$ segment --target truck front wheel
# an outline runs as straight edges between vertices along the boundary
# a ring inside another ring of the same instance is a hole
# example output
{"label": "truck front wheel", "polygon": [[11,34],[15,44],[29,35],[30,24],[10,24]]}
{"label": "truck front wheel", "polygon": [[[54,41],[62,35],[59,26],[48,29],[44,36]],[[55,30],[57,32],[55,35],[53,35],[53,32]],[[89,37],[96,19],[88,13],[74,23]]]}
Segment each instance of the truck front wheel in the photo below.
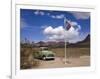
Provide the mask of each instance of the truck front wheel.
{"label": "truck front wheel", "polygon": [[45,60],[46,60],[46,56],[43,56],[42,59]]}

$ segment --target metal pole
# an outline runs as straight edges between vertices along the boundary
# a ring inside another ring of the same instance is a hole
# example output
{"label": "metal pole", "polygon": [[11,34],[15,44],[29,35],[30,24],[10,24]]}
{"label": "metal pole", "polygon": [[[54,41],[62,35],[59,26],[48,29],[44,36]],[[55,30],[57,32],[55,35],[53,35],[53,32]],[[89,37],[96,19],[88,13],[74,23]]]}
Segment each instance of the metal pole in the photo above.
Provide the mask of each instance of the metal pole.
{"label": "metal pole", "polygon": [[[69,62],[68,57],[67,57],[67,50],[69,50],[67,49],[67,41],[65,37],[65,64],[66,64],[71,62]],[[64,18],[64,27],[65,27],[65,33],[66,33],[66,18]],[[67,50],[66,49],[67,49]]]}
{"label": "metal pole", "polygon": [[[66,65],[67,58],[66,54],[67,56],[66,52],[66,48],[67,44],[66,43],[66,38],[65,41],[65,63]],[[64,18],[64,27],[66,32],[66,27],[65,22],[66,24],[66,18]]]}
{"label": "metal pole", "polygon": [[66,52],[66,48],[67,44],[66,43],[66,38],[65,41],[65,63],[66,65],[67,58],[66,54],[67,56]]}

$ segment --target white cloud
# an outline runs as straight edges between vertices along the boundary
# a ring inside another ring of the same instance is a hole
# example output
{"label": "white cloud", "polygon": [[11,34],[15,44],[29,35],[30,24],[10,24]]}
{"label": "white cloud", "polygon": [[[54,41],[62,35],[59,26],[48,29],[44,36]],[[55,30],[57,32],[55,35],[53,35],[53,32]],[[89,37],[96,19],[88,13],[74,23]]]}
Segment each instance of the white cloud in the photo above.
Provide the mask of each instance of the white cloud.
{"label": "white cloud", "polygon": [[46,14],[42,11],[40,11],[38,10],[33,13],[36,15],[44,15]]}
{"label": "white cloud", "polygon": [[59,19],[60,19],[64,18],[64,15],[62,14],[60,15],[56,15],[56,18]]}
{"label": "white cloud", "polygon": [[81,26],[76,22],[72,21],[71,23],[70,21],[71,26],[73,26],[76,31],[77,29],[77,31],[81,29]]}
{"label": "white cloud", "polygon": [[34,12],[34,14],[38,15],[39,13],[38,9],[37,11]]}
{"label": "white cloud", "polygon": [[64,18],[64,14],[56,15],[51,15],[50,13],[46,13],[42,11],[38,10],[37,10],[33,13],[36,15],[46,15],[54,19],[60,19]]}
{"label": "white cloud", "polygon": [[52,16],[50,17],[55,19],[57,17],[53,15],[50,15]]}
{"label": "white cloud", "polygon": [[68,31],[64,29],[64,27],[63,26],[59,26],[55,28],[54,28],[51,26],[46,27],[43,32],[46,36],[47,40],[54,41],[64,41],[66,38],[67,41],[71,41],[74,40],[79,37],[79,30],[77,30],[81,28],[79,27],[78,26],[79,26],[77,23],[73,22],[72,21],[73,25],[76,24],[78,25],[76,29],[75,27],[74,29],[74,26],[69,29]]}
{"label": "white cloud", "polygon": [[62,14],[58,15],[51,15],[52,18],[56,19],[60,19],[64,18],[64,15]]}
{"label": "white cloud", "polygon": [[47,13],[48,16],[50,16],[50,13]]}
{"label": "white cloud", "polygon": [[74,15],[76,19],[88,19],[90,17],[90,13],[88,12],[69,12],[72,13]]}
{"label": "white cloud", "polygon": [[44,15],[45,13],[41,11],[40,10],[40,15]]}

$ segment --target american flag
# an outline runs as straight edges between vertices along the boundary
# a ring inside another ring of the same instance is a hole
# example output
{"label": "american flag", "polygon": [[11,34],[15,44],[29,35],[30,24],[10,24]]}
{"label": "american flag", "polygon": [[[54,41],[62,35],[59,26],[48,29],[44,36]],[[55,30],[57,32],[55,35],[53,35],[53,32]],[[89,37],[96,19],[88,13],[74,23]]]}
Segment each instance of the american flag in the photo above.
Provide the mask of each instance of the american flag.
{"label": "american flag", "polygon": [[66,30],[69,30],[72,26],[70,23],[70,21],[68,21],[65,17],[64,22],[64,26]]}

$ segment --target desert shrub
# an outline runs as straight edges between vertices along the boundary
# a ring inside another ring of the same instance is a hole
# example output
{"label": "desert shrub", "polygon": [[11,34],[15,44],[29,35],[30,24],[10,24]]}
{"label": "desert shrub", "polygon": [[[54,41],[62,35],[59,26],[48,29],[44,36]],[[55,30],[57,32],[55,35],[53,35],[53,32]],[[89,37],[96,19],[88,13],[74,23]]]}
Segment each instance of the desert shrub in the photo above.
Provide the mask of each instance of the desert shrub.
{"label": "desert shrub", "polygon": [[20,61],[21,67],[21,69],[27,69],[31,68],[36,67],[40,64],[39,63],[35,58],[34,60],[33,52],[38,52],[34,49],[30,48],[21,48],[21,52],[20,50],[21,56],[20,54],[21,61],[20,59],[21,63]]}

